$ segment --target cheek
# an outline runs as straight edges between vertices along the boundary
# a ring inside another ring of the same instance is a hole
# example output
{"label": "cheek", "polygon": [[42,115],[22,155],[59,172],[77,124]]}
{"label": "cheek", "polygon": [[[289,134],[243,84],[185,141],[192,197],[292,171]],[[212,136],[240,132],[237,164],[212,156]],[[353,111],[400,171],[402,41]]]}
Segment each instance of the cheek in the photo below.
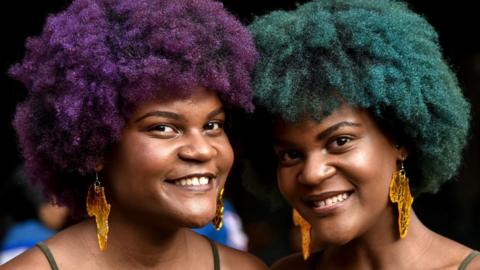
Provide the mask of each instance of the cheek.
{"label": "cheek", "polygon": [[170,163],[171,165],[176,156],[176,147],[174,144],[162,143],[158,143],[154,144],[146,142],[137,142],[125,146],[120,154],[122,158],[123,167],[118,168],[121,170],[129,170],[126,173],[141,175],[142,174],[148,174],[152,173],[154,174],[165,173]]}
{"label": "cheek", "polygon": [[118,146],[113,153],[106,169],[111,186],[116,194],[123,197],[126,193],[131,195],[148,191],[155,191],[157,182],[150,180],[162,179],[166,177],[171,166],[175,162],[171,159],[176,157],[174,152],[174,145],[170,144],[155,144],[148,140],[130,140]]}
{"label": "cheek", "polygon": [[348,177],[360,191],[362,197],[371,197],[375,194],[378,194],[378,196],[387,197],[389,185],[392,173],[394,172],[396,164],[396,158],[389,153],[380,151],[373,147],[368,147],[367,149],[363,148],[353,152],[347,157],[342,162],[343,171],[347,174]]}
{"label": "cheek", "polygon": [[160,174],[164,174],[168,172],[168,170],[172,169],[177,159],[177,147],[173,144],[160,144],[158,145],[150,145],[146,147],[139,148],[135,151],[139,152],[136,154],[132,153],[132,157],[136,158],[132,161],[134,169],[136,168],[140,171],[147,173]]}

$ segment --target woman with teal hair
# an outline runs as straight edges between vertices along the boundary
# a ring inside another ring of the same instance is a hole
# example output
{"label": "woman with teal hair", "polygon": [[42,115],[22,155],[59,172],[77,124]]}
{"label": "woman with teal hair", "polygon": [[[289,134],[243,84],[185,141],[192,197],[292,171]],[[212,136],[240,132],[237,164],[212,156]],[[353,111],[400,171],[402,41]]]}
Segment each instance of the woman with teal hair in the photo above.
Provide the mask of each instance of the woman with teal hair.
{"label": "woman with teal hair", "polygon": [[[258,110],[266,111],[272,121],[271,123],[274,148],[277,158],[277,181],[280,192],[294,208],[293,214],[294,222],[301,227],[303,255],[292,255],[274,264],[275,269],[375,269],[480,269],[480,257],[476,251],[435,233],[423,225],[412,209],[413,199],[423,193],[434,192],[445,182],[454,176],[461,161],[462,150],[466,143],[470,119],[469,104],[463,96],[455,75],[442,57],[437,34],[430,24],[399,1],[377,0],[321,0],[302,5],[293,11],[277,11],[255,19],[250,27],[261,56],[254,79],[255,99]],[[318,242],[319,248],[310,255],[310,241]]]}

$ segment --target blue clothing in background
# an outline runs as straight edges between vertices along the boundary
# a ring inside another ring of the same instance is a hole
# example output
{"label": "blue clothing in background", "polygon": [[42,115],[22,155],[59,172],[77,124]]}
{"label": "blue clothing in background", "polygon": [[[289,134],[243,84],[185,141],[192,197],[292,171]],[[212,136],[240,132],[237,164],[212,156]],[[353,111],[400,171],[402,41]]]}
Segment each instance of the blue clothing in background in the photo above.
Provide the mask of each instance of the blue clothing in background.
{"label": "blue clothing in background", "polygon": [[207,237],[221,244],[240,250],[247,250],[248,239],[246,235],[243,230],[240,218],[229,201],[223,198],[224,206],[224,211],[223,224],[222,228],[218,232],[211,223],[201,228],[193,229],[194,231]]}
{"label": "blue clothing in background", "polygon": [[16,224],[12,226],[8,229],[4,239],[1,244],[0,255],[0,265],[15,257],[31,247],[33,247],[37,242],[44,241],[50,237],[53,236],[54,232],[46,227],[38,221],[34,220],[28,220]]}

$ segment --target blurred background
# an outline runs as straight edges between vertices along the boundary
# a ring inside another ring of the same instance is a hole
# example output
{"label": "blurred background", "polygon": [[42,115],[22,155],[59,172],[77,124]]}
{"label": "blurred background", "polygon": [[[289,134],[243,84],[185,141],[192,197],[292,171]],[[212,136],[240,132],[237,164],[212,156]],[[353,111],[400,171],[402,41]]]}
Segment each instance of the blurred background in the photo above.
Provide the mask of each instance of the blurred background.
{"label": "blurred background", "polygon": [[[457,178],[442,187],[441,191],[433,195],[423,195],[415,200],[414,207],[419,218],[432,230],[478,250],[480,249],[480,81],[480,10],[474,7],[474,1],[411,1],[407,1],[412,9],[426,17],[439,33],[441,45],[447,60],[456,72],[465,95],[472,104],[471,138],[464,154],[464,161]],[[8,230],[15,224],[27,224],[27,221],[36,220],[42,229],[43,237],[70,224],[66,214],[66,209],[45,210],[43,200],[36,190],[26,185],[21,170],[21,158],[19,154],[14,132],[11,125],[16,104],[25,98],[26,91],[19,83],[8,78],[6,73],[9,66],[23,58],[25,39],[29,36],[39,34],[48,14],[55,13],[69,5],[70,0],[45,0],[39,1],[15,0],[0,3],[0,22],[3,48],[0,52],[0,120],[2,161],[0,167],[0,244],[4,243],[9,236]],[[243,228],[236,228],[243,231],[248,240],[246,248],[269,264],[281,257],[298,249],[298,234],[291,226],[290,208],[282,200],[274,188],[268,191],[268,196],[256,196],[260,187],[251,181],[242,181],[241,178],[259,178],[248,171],[246,161],[240,160],[241,164],[236,166],[237,173],[227,182],[226,195],[240,218]],[[245,0],[222,1],[226,7],[247,25],[254,17],[276,9],[293,9],[296,5],[307,1],[275,0],[258,0],[251,3]],[[42,217],[46,212],[47,217],[58,217],[54,224]],[[274,178],[261,180],[275,182]]]}

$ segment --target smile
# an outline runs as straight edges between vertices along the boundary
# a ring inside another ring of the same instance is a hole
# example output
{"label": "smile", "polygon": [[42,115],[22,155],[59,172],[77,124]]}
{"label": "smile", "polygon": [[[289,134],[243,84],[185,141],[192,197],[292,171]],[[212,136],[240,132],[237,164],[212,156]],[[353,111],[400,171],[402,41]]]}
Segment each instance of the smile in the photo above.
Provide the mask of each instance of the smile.
{"label": "smile", "polygon": [[340,203],[348,199],[350,195],[346,192],[340,194],[333,196],[332,196],[323,200],[314,201],[312,202],[314,207],[316,208],[320,208],[332,206],[336,204]]}
{"label": "smile", "polygon": [[210,177],[203,176],[201,177],[197,177],[185,178],[173,181],[174,184],[178,186],[200,186],[207,185],[211,182],[212,178]]}
{"label": "smile", "polygon": [[170,179],[166,180],[166,183],[174,185],[182,189],[194,191],[207,191],[213,189],[213,184],[216,178],[216,174],[206,173],[202,173],[198,174],[191,174],[183,176],[178,178]]}

